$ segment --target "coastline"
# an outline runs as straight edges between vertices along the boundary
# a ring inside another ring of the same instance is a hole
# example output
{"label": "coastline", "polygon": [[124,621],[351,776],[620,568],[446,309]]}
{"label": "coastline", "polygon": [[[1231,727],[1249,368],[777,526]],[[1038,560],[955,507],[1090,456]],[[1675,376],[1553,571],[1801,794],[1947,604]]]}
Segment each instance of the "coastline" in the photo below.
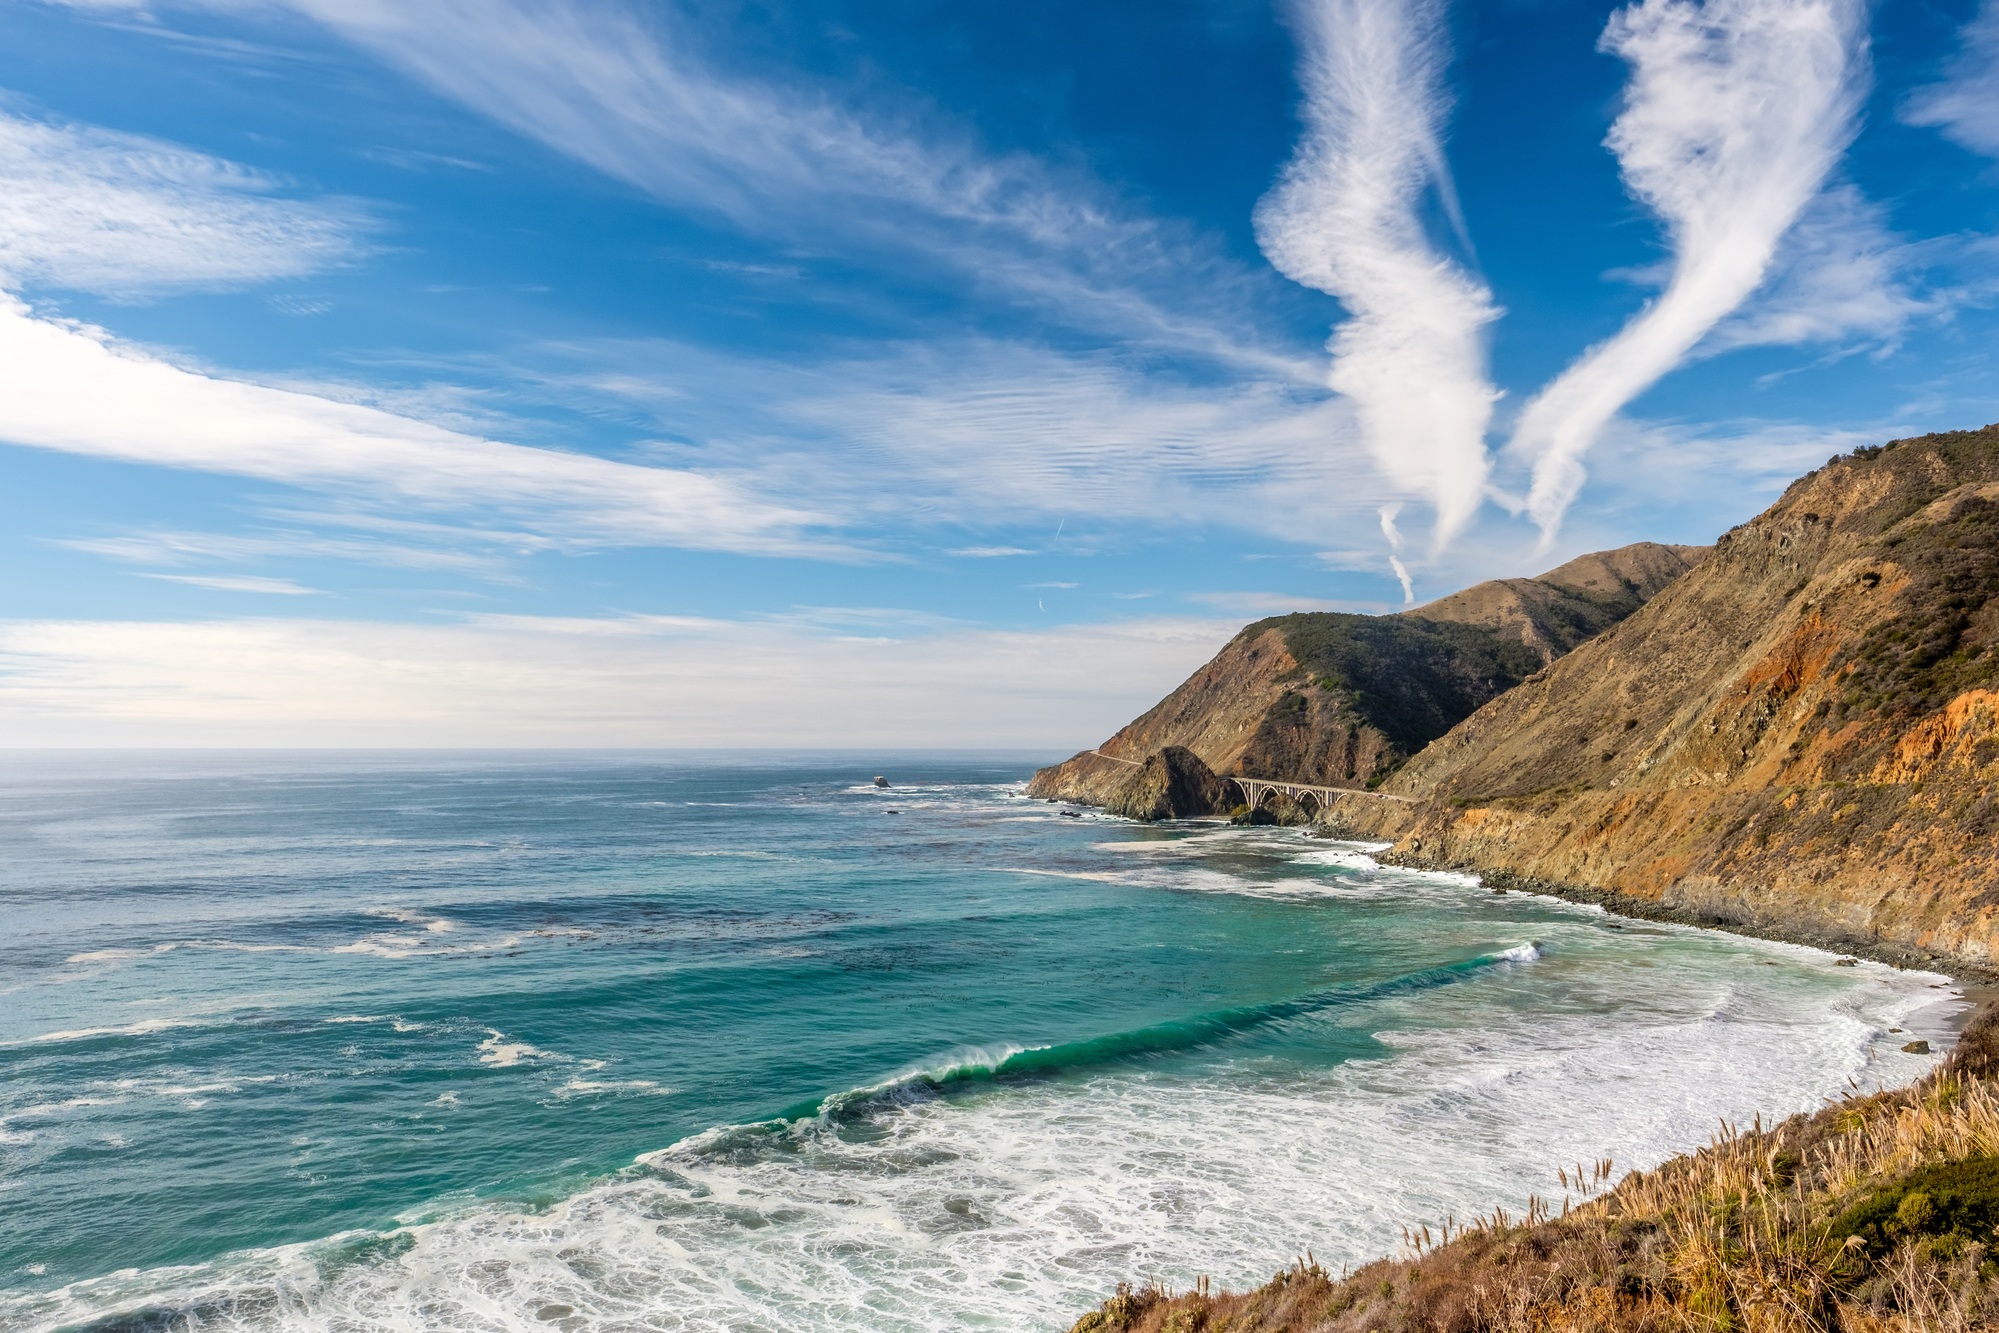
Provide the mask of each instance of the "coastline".
{"label": "coastline", "polygon": [[[1670,905],[1660,901],[1591,886],[1550,880],[1468,861],[1427,857],[1418,851],[1393,852],[1394,841],[1361,833],[1339,822],[1306,824],[1311,836],[1376,848],[1368,853],[1378,864],[1410,870],[1469,875],[1493,891],[1535,894],[1599,908],[1616,917],[1692,927],[1740,937],[1801,946],[1888,965],[1901,970],[1925,970],[1943,974],[1963,990],[1974,1011],[1999,998],[1999,969],[1955,956],[1902,947],[1891,942],[1805,928],[1783,929]],[[1188,824],[1228,824],[1225,816],[1181,820]]]}
{"label": "coastline", "polygon": [[1306,1255],[1259,1287],[1239,1292],[1125,1286],[1074,1323],[1073,1333],[1494,1333],[1654,1333],[1663,1328],[1753,1329],[1769,1333],[1924,1333],[1991,1328],[1999,1305],[1999,1276],[1987,1250],[1999,1193],[1999,1007],[1987,1002],[1967,1022],[1960,1042],[1927,1076],[1903,1088],[1851,1095],[1772,1124],[1722,1125],[1708,1145],[1611,1183],[1608,1161],[1564,1175],[1562,1201],[1536,1200],[1518,1217],[1499,1210],[1433,1237],[1427,1228],[1406,1232],[1401,1253],[1334,1275]]}
{"label": "coastline", "polygon": [[1934,971],[1949,977],[1978,1008],[1999,996],[1999,970],[1960,958],[1900,946],[1888,941],[1862,938],[1806,928],[1786,929],[1749,923],[1592,886],[1563,883],[1472,863],[1444,862],[1423,857],[1419,852],[1373,854],[1379,863],[1408,869],[1468,874],[1495,891],[1533,893],[1597,907],[1620,917],[1695,927],[1738,936],[1807,947],[1889,965],[1898,969]]}
{"label": "coastline", "polygon": [[1581,885],[1567,885],[1503,870],[1486,870],[1473,865],[1433,865],[1406,854],[1397,857],[1383,854],[1374,858],[1382,864],[1417,870],[1431,870],[1472,875],[1496,892],[1517,892],[1548,896],[1573,903],[1597,906],[1609,914],[1629,919],[1685,926],[1745,938],[1804,947],[1878,963],[1901,970],[1928,971],[1944,976],[1962,1007],[1950,1017],[1951,1044],[1938,1052],[1947,1056],[1968,1027],[1988,1012],[1999,1013],[1999,972],[1967,961],[1901,948],[1878,941],[1865,941],[1806,930],[1786,931],[1743,924],[1633,896]]}
{"label": "coastline", "polygon": [[1867,1329],[1879,1333],[1989,1326],[1965,1322],[1999,1303],[1999,1285],[1980,1230],[1999,1217],[1999,1188],[1985,1198],[1987,1164],[1999,1160],[1999,974],[1974,963],[1831,934],[1758,928],[1624,894],[1387,850],[1389,845],[1337,833],[1332,837],[1381,849],[1368,854],[1385,867],[1470,876],[1496,892],[1545,896],[1624,917],[1797,946],[1946,977],[1952,1008],[1936,1065],[1913,1081],[1849,1092],[1820,1106],[1744,1129],[1724,1121],[1711,1142],[1612,1181],[1607,1160],[1585,1186],[1580,1165],[1564,1184],[1580,1188],[1580,1200],[1532,1200],[1520,1217],[1501,1209],[1437,1236],[1409,1222],[1401,1250],[1335,1276],[1305,1255],[1262,1286],[1233,1292],[1198,1283],[1191,1292],[1128,1284],[1076,1321],[1069,1333],[1449,1333],[1455,1329],[1539,1333],[1648,1333],[1662,1322],[1780,1330]]}

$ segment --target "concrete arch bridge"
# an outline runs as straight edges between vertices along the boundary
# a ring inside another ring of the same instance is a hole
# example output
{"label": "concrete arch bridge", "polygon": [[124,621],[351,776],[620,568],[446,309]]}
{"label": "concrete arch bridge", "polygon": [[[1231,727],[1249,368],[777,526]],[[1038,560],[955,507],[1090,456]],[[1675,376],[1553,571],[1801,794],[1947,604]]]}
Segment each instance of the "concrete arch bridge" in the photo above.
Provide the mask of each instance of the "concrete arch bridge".
{"label": "concrete arch bridge", "polygon": [[1245,776],[1223,776],[1220,781],[1233,785],[1242,793],[1245,806],[1257,810],[1273,793],[1288,798],[1301,809],[1327,810],[1338,796],[1358,796],[1410,804],[1417,803],[1411,798],[1360,789]]}

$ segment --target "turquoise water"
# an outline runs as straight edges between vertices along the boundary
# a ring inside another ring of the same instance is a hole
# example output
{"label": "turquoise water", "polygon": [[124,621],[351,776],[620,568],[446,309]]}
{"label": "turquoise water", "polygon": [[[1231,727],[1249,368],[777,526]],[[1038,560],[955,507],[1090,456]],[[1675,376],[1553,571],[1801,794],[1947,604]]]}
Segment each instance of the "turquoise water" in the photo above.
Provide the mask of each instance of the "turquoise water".
{"label": "turquoise water", "polygon": [[1857,1081],[1905,1082],[1929,1066],[1894,1028],[1943,1037],[1952,1011],[1943,979],[1599,913],[1374,864],[1363,850],[1278,829],[1133,825],[1025,799],[1021,757],[84,756],[0,760],[0,1325],[9,1328],[1029,1329],[1063,1327],[1120,1279],[1256,1281],[1306,1248],[1335,1265],[1391,1251],[1401,1227],[1551,1192],[1557,1165],[1602,1156],[1637,1167],[1704,1140],[1718,1119],[1801,1110]]}

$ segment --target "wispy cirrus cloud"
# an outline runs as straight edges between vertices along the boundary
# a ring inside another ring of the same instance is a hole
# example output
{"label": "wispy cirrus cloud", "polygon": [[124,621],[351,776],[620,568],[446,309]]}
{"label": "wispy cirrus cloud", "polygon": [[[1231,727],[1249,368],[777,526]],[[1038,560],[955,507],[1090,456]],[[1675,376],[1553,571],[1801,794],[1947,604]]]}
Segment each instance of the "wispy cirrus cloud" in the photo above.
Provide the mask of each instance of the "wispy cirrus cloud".
{"label": "wispy cirrus cloud", "polygon": [[40,449],[248,477],[347,496],[374,507],[495,513],[563,545],[658,544],[743,552],[836,555],[844,549],[806,535],[820,516],[755,497],[731,481],[688,470],[641,466],[578,453],[520,446],[473,436],[370,408],[184,369],[88,326],[39,318],[17,299],[0,295],[0,441]]}
{"label": "wispy cirrus cloud", "polygon": [[[1112,334],[1122,350],[1159,349],[1226,367],[1208,378],[1162,376],[1136,362],[1023,344],[968,364],[950,356],[874,355],[860,376],[837,352],[778,370],[743,362],[698,379],[706,420],[676,404],[682,475],[731,489],[739,511],[751,496],[832,524],[863,524],[889,512],[980,529],[1046,513],[1119,521],[1161,516],[1263,528],[1273,512],[1284,529],[1320,537],[1360,472],[1337,446],[1352,437],[1347,410],[1327,402],[1312,361],[1259,329],[1258,278],[1185,226],[1153,216],[1082,173],[1020,154],[993,156],[942,117],[885,104],[853,105],[803,79],[779,81],[719,70],[692,45],[671,12],[553,0],[443,0],[417,5],[317,0],[232,1],[226,8],[300,13],[473,110],[681,209],[722,216],[748,233],[944,265],[1005,300],[1036,304],[1072,325]],[[660,377],[603,372],[593,391],[644,396]],[[458,421],[418,402],[409,414],[475,435],[505,431],[505,421]],[[874,463],[892,463],[905,483],[890,494],[867,482]],[[782,382],[726,403],[718,392],[758,377]],[[406,404],[374,396],[369,404],[399,412]],[[321,399],[353,395],[299,385]]]}
{"label": "wispy cirrus cloud", "polygon": [[489,580],[504,580],[507,576],[502,550],[512,555],[543,540],[521,532],[480,534],[454,526],[447,534],[425,533],[433,538],[446,534],[460,548],[484,546],[489,549],[449,549],[375,537],[331,536],[313,529],[335,525],[351,525],[354,515],[312,514],[312,528],[274,528],[247,534],[222,534],[180,530],[140,529],[113,536],[57,539],[51,544],[131,565],[171,569],[222,563],[235,564],[283,559],[340,560],[393,568],[466,574]]}
{"label": "wispy cirrus cloud", "polygon": [[[496,585],[517,580],[511,566],[519,555],[555,549],[553,540],[518,530],[479,530],[463,524],[432,524],[373,512],[321,510],[314,512],[267,510],[266,523],[253,531],[224,534],[143,528],[100,538],[55,538],[50,545],[126,564],[163,570],[253,564],[278,560],[335,560],[395,570],[433,570],[442,574],[462,574]],[[341,537],[329,533],[330,528],[347,531]]]}
{"label": "wispy cirrus cloud", "polygon": [[1255,530],[1323,531],[1329,517],[1346,511],[1352,495],[1376,491],[1365,463],[1328,444],[1353,436],[1344,406],[1268,383],[1195,385],[1133,371],[1112,359],[1067,357],[1035,347],[983,344],[963,348],[955,376],[929,373],[934,348],[831,366],[772,407],[792,432],[824,433],[841,441],[849,459],[880,458],[902,479],[895,495],[848,493],[855,507],[883,505],[970,525],[1060,514],[1120,522],[1178,520]]}
{"label": "wispy cirrus cloud", "polygon": [[1819,192],[1853,136],[1866,74],[1864,7],[1856,0],[1641,0],[1613,15],[1602,44],[1632,66],[1623,109],[1607,137],[1631,192],[1664,222],[1674,262],[1665,290],[1618,334],[1588,351],[1527,405],[1509,449],[1533,462],[1533,483],[1525,505],[1549,542],[1584,482],[1583,457],[1620,409],[1686,359],[1703,338],[1765,282],[1782,239]]}
{"label": "wispy cirrus cloud", "polygon": [[[1031,154],[986,152],[971,132],[917,101],[854,103],[848,90],[819,89],[803,74],[781,80],[723,71],[700,51],[687,22],[667,8],[557,0],[258,0],[267,7],[304,15],[473,111],[675,207],[725,219],[748,234],[872,255],[906,270],[915,262],[943,266],[990,297],[1035,307],[1070,324],[1292,380],[1314,374],[1307,359],[1259,329],[1256,293],[1264,281],[1187,225],[1153,215],[1079,169],[1058,169]],[[240,9],[238,0],[165,0]]]}
{"label": "wispy cirrus cloud", "polygon": [[1442,148],[1441,123],[1447,109],[1445,7],[1441,0],[1305,0],[1296,8],[1304,132],[1284,175],[1256,210],[1257,238],[1273,264],[1289,278],[1339,298],[1350,316],[1332,335],[1329,386],[1352,401],[1363,444],[1388,478],[1437,509],[1432,541],[1439,549],[1464,528],[1483,500],[1488,461],[1484,438],[1497,393],[1487,379],[1484,328],[1500,314],[1484,284],[1442,254],[1426,234],[1422,209],[1433,193],[1456,213]]}
{"label": "wispy cirrus cloud", "polygon": [[1961,29],[1954,57],[1947,63],[1943,80],[1915,91],[1903,104],[1902,117],[1911,124],[1938,128],[1947,138],[1976,153],[1999,159],[1999,0],[1987,0],[1975,18]]}
{"label": "wispy cirrus cloud", "polygon": [[321,591],[284,578],[250,575],[177,575],[150,573],[145,576],[162,581],[179,583],[215,591],[287,596],[302,596],[321,595]]}
{"label": "wispy cirrus cloud", "polygon": [[[898,520],[971,528],[1068,520],[1072,540],[1086,526],[1182,523],[1318,539],[1359,515],[1372,525],[1374,508],[1390,494],[1359,450],[1351,406],[1320,389],[1258,380],[1191,380],[1132,365],[1123,357],[1057,351],[1032,343],[959,338],[948,342],[879,343],[807,364],[658,341],[597,341],[539,348],[510,364],[506,379],[579,402],[618,398],[646,412],[662,435],[695,442],[710,466],[765,495],[802,497],[857,524],[893,514]],[[966,542],[966,546],[1037,547],[1014,531],[1003,541]]]}
{"label": "wispy cirrus cloud", "polygon": [[0,286],[43,285],[130,299],[176,290],[240,286],[313,273],[361,257],[374,224],[362,208],[348,202],[286,198],[281,181],[230,162],[158,140],[91,127],[32,119],[0,109]]}
{"label": "wispy cirrus cloud", "polygon": [[1918,292],[1913,274],[1928,265],[1933,249],[1890,230],[1884,209],[1848,183],[1822,192],[1807,207],[1776,253],[1764,289],[1716,327],[1698,346],[1699,354],[1714,354],[1748,346],[1835,343],[1850,340],[1887,344],[1897,338],[1912,322],[1948,309],[1949,300]]}
{"label": "wispy cirrus cloud", "polygon": [[[130,462],[234,475],[318,490],[371,507],[500,515],[554,545],[655,544],[766,553],[852,555],[852,549],[805,535],[821,516],[754,497],[734,482],[690,470],[641,466],[578,453],[513,445],[311,393],[245,382],[178,365],[93,327],[39,315],[18,297],[0,290],[0,442]],[[225,160],[153,139],[28,119],[0,110],[0,289],[44,285],[129,298],[178,289],[240,286],[308,273],[357,257],[365,215],[348,205],[276,197],[278,182]]]}

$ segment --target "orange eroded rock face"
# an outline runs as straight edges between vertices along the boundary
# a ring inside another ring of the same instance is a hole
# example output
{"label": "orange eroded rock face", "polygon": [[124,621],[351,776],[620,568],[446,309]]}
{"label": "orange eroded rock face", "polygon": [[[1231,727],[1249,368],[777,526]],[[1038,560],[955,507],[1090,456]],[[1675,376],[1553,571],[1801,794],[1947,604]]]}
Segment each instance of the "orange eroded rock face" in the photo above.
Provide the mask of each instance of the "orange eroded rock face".
{"label": "orange eroded rock face", "polygon": [[1418,807],[1376,806],[1344,812],[1366,832],[1398,839],[1401,852],[1423,862],[1480,866],[1653,903],[1683,915],[1800,938],[1991,962],[1999,948],[1999,427],[1920,438],[1836,460],[1793,485],[1769,511],[1723,537],[1706,560],[1628,618],[1476,711],[1397,772],[1383,789],[1419,799]]}
{"label": "orange eroded rock face", "polygon": [[1943,713],[1920,720],[1901,737],[1890,760],[1878,767],[1871,779],[1885,783],[1912,783],[1933,775],[1941,765],[1975,774],[1991,763],[1999,746],[1999,692],[1976,688],[1953,698]]}

